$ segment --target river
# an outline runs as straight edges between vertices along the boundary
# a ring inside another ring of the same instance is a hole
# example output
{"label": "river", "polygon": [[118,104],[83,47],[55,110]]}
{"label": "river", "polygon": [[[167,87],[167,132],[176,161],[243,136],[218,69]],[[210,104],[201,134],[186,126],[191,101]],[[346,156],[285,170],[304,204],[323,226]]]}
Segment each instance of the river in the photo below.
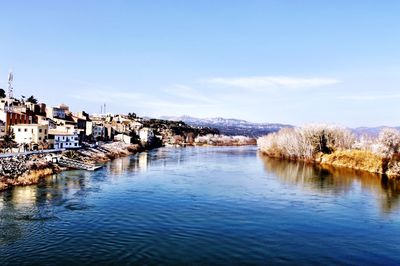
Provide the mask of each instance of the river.
{"label": "river", "polygon": [[78,265],[185,264],[213,265],[252,264],[330,264],[383,265],[400,264],[400,185],[393,182],[382,181],[379,176],[340,169],[323,169],[318,167],[266,158],[257,153],[257,147],[236,147],[162,148],[111,161],[97,172],[71,171],[52,176],[37,185],[16,188],[0,193],[0,265]]}

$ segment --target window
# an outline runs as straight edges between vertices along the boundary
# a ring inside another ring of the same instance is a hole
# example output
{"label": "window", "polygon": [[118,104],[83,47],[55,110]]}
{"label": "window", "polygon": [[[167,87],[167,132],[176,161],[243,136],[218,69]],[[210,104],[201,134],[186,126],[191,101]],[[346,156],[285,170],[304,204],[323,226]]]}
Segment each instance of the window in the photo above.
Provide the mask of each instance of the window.
{"label": "window", "polygon": [[21,128],[18,128],[18,132],[21,132]]}
{"label": "window", "polygon": [[73,144],[76,146],[77,146],[77,143]]}
{"label": "window", "polygon": [[39,129],[39,133],[42,133],[42,129]]}
{"label": "window", "polygon": [[45,128],[44,133],[47,134],[47,129],[46,130]]}
{"label": "window", "polygon": [[40,138],[39,136],[39,140],[42,140],[41,136]]}
{"label": "window", "polygon": [[27,128],[26,129],[25,127],[24,132],[27,132]]}

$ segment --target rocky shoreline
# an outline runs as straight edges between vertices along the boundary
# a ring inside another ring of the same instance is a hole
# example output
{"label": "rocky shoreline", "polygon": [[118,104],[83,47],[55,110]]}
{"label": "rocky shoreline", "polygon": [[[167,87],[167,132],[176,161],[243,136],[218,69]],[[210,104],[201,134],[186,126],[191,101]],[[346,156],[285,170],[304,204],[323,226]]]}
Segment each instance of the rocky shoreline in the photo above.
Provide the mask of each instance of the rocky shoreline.
{"label": "rocky shoreline", "polygon": [[2,158],[0,161],[0,191],[16,186],[32,185],[39,183],[39,181],[47,176],[58,173],[64,170],[68,170],[68,168],[64,168],[52,162],[50,158],[53,156],[63,156],[84,162],[97,164],[106,162],[116,158],[131,155],[146,149],[145,147],[137,144],[129,144],[118,142],[112,142],[93,148],[88,148],[72,151],[66,151],[57,154],[55,153],[28,155],[22,155],[6,158]]}

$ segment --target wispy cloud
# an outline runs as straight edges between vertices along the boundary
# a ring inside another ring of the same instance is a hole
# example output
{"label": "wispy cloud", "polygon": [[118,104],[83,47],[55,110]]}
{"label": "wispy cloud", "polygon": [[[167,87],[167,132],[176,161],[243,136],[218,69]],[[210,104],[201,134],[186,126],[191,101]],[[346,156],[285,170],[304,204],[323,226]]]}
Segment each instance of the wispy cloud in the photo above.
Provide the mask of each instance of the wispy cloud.
{"label": "wispy cloud", "polygon": [[337,97],[337,99],[344,100],[366,101],[384,100],[389,99],[396,99],[400,98],[400,94],[388,94],[384,95],[349,95],[341,96]]}
{"label": "wispy cloud", "polygon": [[211,78],[204,81],[211,84],[220,85],[226,87],[234,87],[250,89],[256,89],[258,90],[263,89],[286,88],[292,89],[317,87],[333,85],[341,82],[338,79],[317,77],[311,78],[305,78],[282,76],[255,76],[251,77],[247,77],[219,78]]}

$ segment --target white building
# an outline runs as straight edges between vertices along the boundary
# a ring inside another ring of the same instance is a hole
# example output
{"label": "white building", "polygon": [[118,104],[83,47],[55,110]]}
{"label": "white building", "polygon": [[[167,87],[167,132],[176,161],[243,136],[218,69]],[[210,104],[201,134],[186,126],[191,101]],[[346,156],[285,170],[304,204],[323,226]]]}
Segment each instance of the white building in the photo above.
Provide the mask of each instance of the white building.
{"label": "white building", "polygon": [[114,136],[114,140],[117,141],[123,142],[126,143],[131,143],[132,137],[125,134],[118,134]]}
{"label": "white building", "polygon": [[80,148],[79,141],[78,131],[75,129],[71,127],[61,126],[59,126],[55,129],[50,129],[48,138],[54,149],[73,149]]}
{"label": "white building", "polygon": [[136,121],[132,121],[131,123],[130,121],[130,125],[131,129],[135,130],[135,132],[138,132],[141,127],[142,129],[143,125],[142,123]]}
{"label": "white building", "polygon": [[139,130],[139,137],[141,141],[142,142],[149,142],[154,136],[153,130],[150,128],[145,127]]}
{"label": "white building", "polygon": [[42,124],[19,124],[11,126],[12,132],[14,133],[14,137],[15,141],[19,144],[29,144],[27,145],[35,144],[39,144],[39,143],[47,141],[48,137],[48,125]]}

